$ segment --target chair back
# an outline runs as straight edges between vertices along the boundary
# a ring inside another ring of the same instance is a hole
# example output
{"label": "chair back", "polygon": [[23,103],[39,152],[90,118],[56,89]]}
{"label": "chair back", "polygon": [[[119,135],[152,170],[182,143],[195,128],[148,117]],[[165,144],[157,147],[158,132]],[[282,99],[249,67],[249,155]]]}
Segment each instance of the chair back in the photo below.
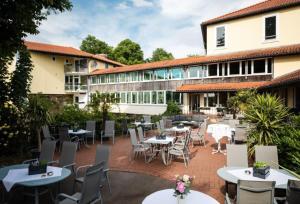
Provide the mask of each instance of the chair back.
{"label": "chair back", "polygon": [[254,204],[252,203],[259,204],[273,204],[274,202],[275,181],[254,181],[238,180],[237,189],[237,204]]}
{"label": "chair back", "polygon": [[59,161],[59,166],[62,167],[67,165],[74,164],[75,162],[76,153],[77,147],[77,143],[73,142],[71,142],[65,141],[64,143],[63,141],[61,155]]}
{"label": "chair back", "polygon": [[160,133],[162,130],[160,126],[160,122],[157,121],[156,124],[157,129]]}
{"label": "chair back", "polygon": [[42,146],[41,148],[41,152],[39,157],[39,161],[49,162],[53,161],[53,158],[56,146],[56,141],[47,140],[43,140]]}
{"label": "chair back", "polygon": [[132,146],[136,146],[138,144],[137,139],[136,133],[135,129],[130,128],[129,130],[128,128],[129,134],[130,132],[130,137]]}
{"label": "chair back", "polygon": [[278,159],[278,155],[277,146],[255,146],[255,160],[258,161],[267,163],[270,167],[275,169],[279,169]]}
{"label": "chair back", "polygon": [[247,145],[246,145],[227,144],[226,143],[227,155],[227,167],[248,167],[248,160],[247,149]]}
{"label": "chair back", "polygon": [[202,123],[199,127],[198,134],[200,136],[205,136],[206,130],[206,124]]}
{"label": "chair back", "polygon": [[103,162],[104,162],[104,167],[103,165],[104,169],[102,170],[106,170],[108,169],[108,165],[109,159],[110,150],[109,146],[105,145],[97,145],[96,150],[95,164],[97,164]]}
{"label": "chair back", "polygon": [[300,202],[300,181],[294,180],[288,180],[288,182],[286,194],[286,198],[287,204],[299,204]]}
{"label": "chair back", "polygon": [[44,138],[45,139],[51,140],[51,136],[48,125],[44,125],[43,127],[42,125],[42,130]]}
{"label": "chair back", "polygon": [[137,127],[138,134],[139,140],[140,142],[144,142],[144,136],[142,127]]}
{"label": "chair back", "polygon": [[189,144],[191,135],[191,131],[190,131],[186,134],[184,142],[184,148],[187,148]]}
{"label": "chair back", "polygon": [[101,163],[93,165],[87,169],[84,178],[84,180],[81,193],[81,197],[79,203],[82,204],[86,204],[91,203],[91,202],[101,198],[100,186],[101,184],[101,178],[103,174],[103,170],[104,162],[101,162]]}
{"label": "chair back", "polygon": [[96,128],[96,121],[86,121],[86,130],[90,131],[95,132]]}
{"label": "chair back", "polygon": [[60,142],[69,141],[70,141],[70,139],[68,131],[68,127],[60,127],[58,128],[59,140]]}
{"label": "chair back", "polygon": [[115,125],[115,121],[111,121],[107,120],[105,123],[105,135],[106,137],[110,137],[114,136]]}
{"label": "chair back", "polygon": [[163,120],[160,120],[159,122],[161,131],[163,131],[165,129],[165,125]]}
{"label": "chair back", "polygon": [[143,117],[145,122],[147,123],[151,123],[151,116],[149,115],[144,115]]}
{"label": "chair back", "polygon": [[172,120],[167,119],[165,123],[165,128],[172,128]]}

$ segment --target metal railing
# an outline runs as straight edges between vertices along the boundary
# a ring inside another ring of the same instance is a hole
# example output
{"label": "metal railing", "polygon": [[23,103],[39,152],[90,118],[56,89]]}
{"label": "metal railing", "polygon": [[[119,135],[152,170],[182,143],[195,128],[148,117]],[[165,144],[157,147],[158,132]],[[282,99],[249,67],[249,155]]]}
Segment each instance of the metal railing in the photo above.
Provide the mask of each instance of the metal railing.
{"label": "metal railing", "polygon": [[85,91],[83,92],[87,91],[87,85],[73,84],[75,85],[71,84],[65,84],[65,91],[70,92],[78,92]]}

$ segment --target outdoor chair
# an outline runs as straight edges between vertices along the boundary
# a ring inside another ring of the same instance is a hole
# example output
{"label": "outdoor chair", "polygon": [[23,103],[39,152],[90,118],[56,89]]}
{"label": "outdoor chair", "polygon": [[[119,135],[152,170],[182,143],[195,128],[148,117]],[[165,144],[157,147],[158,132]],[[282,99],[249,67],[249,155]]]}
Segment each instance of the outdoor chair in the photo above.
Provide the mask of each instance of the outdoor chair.
{"label": "outdoor chair", "polygon": [[142,127],[137,127],[138,135],[140,144],[141,143],[143,143],[145,139]]}
{"label": "outdoor chair", "polygon": [[57,195],[56,202],[58,204],[79,204],[98,203],[98,202],[102,203],[102,199],[100,190],[99,186],[101,185],[101,178],[103,174],[104,162],[102,162],[88,168],[85,173],[84,177],[84,181],[82,186],[81,191],[76,193],[71,196],[66,194],[61,193]]}
{"label": "outdoor chair", "polygon": [[194,143],[197,142],[199,142],[200,145],[201,143],[205,146],[203,147],[206,147],[205,140],[205,134],[206,130],[205,125],[203,122],[199,127],[197,132],[195,133],[196,132],[191,132],[191,137],[192,145],[194,148]]}
{"label": "outdoor chair", "polygon": [[234,119],[230,119],[229,121],[228,119],[228,123],[231,128],[235,128],[237,124],[238,125],[239,124],[239,120]]}
{"label": "outdoor chair", "polygon": [[232,203],[239,204],[275,204],[277,203],[275,199],[274,198],[275,185],[275,181],[254,181],[238,180],[237,187],[237,195],[235,199],[231,201],[227,193],[226,194],[225,204],[234,204]]}
{"label": "outdoor chair", "polygon": [[50,129],[49,131],[49,126],[48,125],[44,125],[43,127],[42,125],[42,129],[43,135],[45,140],[51,140],[56,141],[55,137],[51,136]]}
{"label": "outdoor chair", "polygon": [[234,143],[243,143],[247,141],[247,130],[248,129],[244,128],[235,127],[235,129],[233,139]]}
{"label": "outdoor chair", "polygon": [[86,134],[86,139],[88,138],[92,138],[93,142],[94,145],[96,130],[96,121],[86,121],[86,129],[87,131],[91,131],[91,132]]}
{"label": "outdoor chair", "polygon": [[80,141],[81,141],[78,136],[74,136],[71,138],[68,131],[68,127],[59,127],[58,130],[59,138],[58,140],[60,144],[59,150],[60,152],[62,148],[62,144],[67,141],[70,142],[74,142],[76,143],[78,148],[80,148]]}
{"label": "outdoor chair", "polygon": [[184,144],[183,145],[179,144],[175,144],[168,148],[168,161],[171,162],[174,156],[179,157],[181,156],[182,157],[184,161],[185,166],[186,168],[189,162],[189,151],[188,146],[190,139],[190,137],[191,133],[189,132],[186,136],[184,140]]}
{"label": "outdoor chair", "polygon": [[115,121],[107,121],[109,120],[105,121],[105,127],[104,131],[105,132],[101,131],[101,143],[102,145],[103,138],[112,138],[113,142],[114,145],[115,135]]}
{"label": "outdoor chair", "polygon": [[48,140],[43,140],[41,148],[41,152],[40,153],[39,158],[36,158],[24,161],[23,163],[26,164],[28,164],[39,161],[47,162],[48,163],[53,161],[53,158],[55,150],[56,145],[56,141]]}
{"label": "outdoor chair", "polygon": [[[94,164],[97,164],[103,162],[103,175],[101,178],[101,183],[105,182],[106,181],[108,185],[109,191],[111,194],[111,189],[109,177],[109,166],[108,168],[109,157],[110,151],[109,146],[103,145],[97,145],[96,150],[95,160]],[[74,180],[78,183],[84,183],[84,177],[81,177],[79,174],[87,168],[93,166],[91,165],[85,165],[83,166],[79,166],[76,171],[76,180]]]}
{"label": "outdoor chair", "polygon": [[289,180],[287,185],[286,198],[286,203],[289,204],[299,204],[300,202],[300,181],[294,180]]}
{"label": "outdoor chair", "polygon": [[255,159],[256,161],[265,162],[272,168],[275,169],[279,169],[278,158],[277,146],[255,146]]}
{"label": "outdoor chair", "polygon": [[247,145],[246,145],[227,144],[226,143],[227,155],[227,167],[243,167],[247,168],[248,166],[248,158],[247,149]]}
{"label": "outdoor chair", "polygon": [[142,153],[144,155],[145,163],[147,162],[147,156],[146,152],[147,152],[151,149],[147,146],[146,146],[143,144],[137,142],[137,138],[135,129],[129,129],[130,136],[132,147],[132,152],[134,156],[134,159],[138,154]]}

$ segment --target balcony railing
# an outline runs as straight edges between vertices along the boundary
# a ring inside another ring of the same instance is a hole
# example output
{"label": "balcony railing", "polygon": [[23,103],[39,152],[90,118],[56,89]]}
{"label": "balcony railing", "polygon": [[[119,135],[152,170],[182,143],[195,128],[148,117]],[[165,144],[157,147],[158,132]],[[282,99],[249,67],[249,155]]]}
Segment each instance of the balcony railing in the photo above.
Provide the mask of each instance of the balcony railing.
{"label": "balcony railing", "polygon": [[65,87],[65,91],[68,92],[86,92],[87,90],[87,85],[82,85],[76,84],[72,85],[74,84],[66,84]]}
{"label": "balcony railing", "polygon": [[82,67],[75,69],[75,67],[73,66],[65,65],[64,68],[64,72],[67,73],[88,73],[88,68],[86,67]]}

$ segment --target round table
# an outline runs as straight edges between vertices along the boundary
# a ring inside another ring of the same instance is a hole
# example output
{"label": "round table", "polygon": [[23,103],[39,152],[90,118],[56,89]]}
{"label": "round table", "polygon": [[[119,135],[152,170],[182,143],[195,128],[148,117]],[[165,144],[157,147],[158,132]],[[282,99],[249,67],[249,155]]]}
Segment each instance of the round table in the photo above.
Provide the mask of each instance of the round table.
{"label": "round table", "polygon": [[[143,200],[142,204],[177,204],[177,198],[173,196],[174,192],[174,189],[166,189],[164,190],[158,191],[153,193],[148,196]],[[220,203],[213,198],[203,193],[197,191],[191,190],[189,194],[186,196],[185,200],[185,204],[218,204]]]}
{"label": "round table", "polygon": [[233,127],[232,129],[229,125],[225,124],[211,124],[207,126],[207,133],[210,133],[211,135],[215,140],[218,144],[218,146],[217,150],[213,150],[212,154],[217,153],[221,153],[225,154],[226,153],[221,150],[220,139],[223,137],[228,137],[231,141],[232,135],[232,131],[235,131]]}
{"label": "round table", "polygon": [[[252,173],[252,168],[236,167],[224,167],[217,170],[217,173],[219,177],[228,182],[237,184],[237,183],[240,178],[230,173],[230,171],[235,170],[242,170],[240,171],[250,170]],[[288,179],[294,179],[298,180],[294,176],[290,174],[286,171],[282,169],[273,170],[283,174],[281,177],[279,174],[277,182],[276,182],[275,187],[275,188],[282,189],[287,189],[287,181]],[[254,179],[248,176],[250,175],[245,175],[245,179],[243,180],[252,180]],[[285,184],[282,184],[282,178],[283,179],[287,180],[283,183]],[[255,180],[265,180],[263,179],[255,178]],[[279,185],[278,182],[279,182],[278,180],[281,180],[281,182]],[[271,180],[276,181],[276,179],[275,177],[275,179],[271,179]],[[269,178],[270,180],[270,175],[266,180]],[[283,176],[286,176],[286,178],[283,178]]]}
{"label": "round table", "polygon": [[[20,185],[22,186],[34,188],[34,190],[35,204],[38,204],[39,202],[39,197],[38,188],[41,186],[45,186],[59,182],[65,179],[69,176],[71,175],[71,171],[69,169],[63,168],[62,169],[61,176],[40,179],[38,180],[26,181],[14,184],[16,185]],[[16,164],[18,165],[13,165],[1,168],[0,169],[0,180],[2,181],[6,176],[11,169],[23,169],[28,167],[30,165],[26,164]]]}

